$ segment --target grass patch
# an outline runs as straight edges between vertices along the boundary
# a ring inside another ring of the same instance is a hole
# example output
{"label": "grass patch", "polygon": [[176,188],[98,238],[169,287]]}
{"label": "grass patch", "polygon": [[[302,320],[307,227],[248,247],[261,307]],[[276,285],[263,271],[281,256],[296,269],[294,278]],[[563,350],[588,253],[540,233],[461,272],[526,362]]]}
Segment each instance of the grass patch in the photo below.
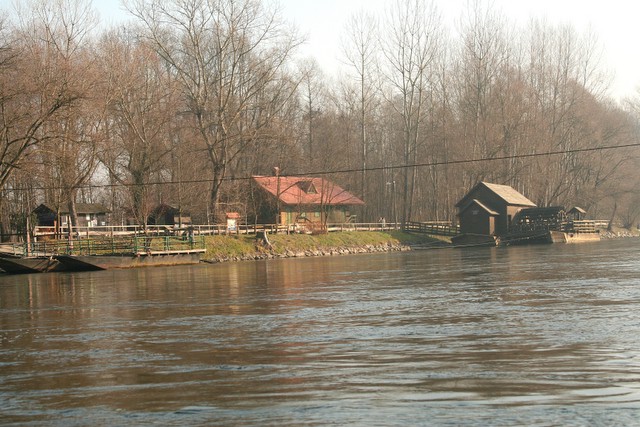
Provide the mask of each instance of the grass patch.
{"label": "grass patch", "polygon": [[256,252],[256,240],[254,235],[238,235],[234,236],[205,236],[205,247],[206,251],[205,258],[230,258],[246,256]]}
{"label": "grass patch", "polygon": [[271,234],[267,236],[272,246],[270,249],[258,243],[254,235],[206,236],[205,240],[206,253],[205,258],[214,259],[246,258],[261,254],[270,253],[277,255],[281,255],[291,252],[297,253],[311,251],[324,251],[337,248],[354,248],[370,246],[395,245],[411,245],[432,244],[441,241],[431,237],[406,233],[399,231],[372,232],[338,232],[319,235],[295,234]]}

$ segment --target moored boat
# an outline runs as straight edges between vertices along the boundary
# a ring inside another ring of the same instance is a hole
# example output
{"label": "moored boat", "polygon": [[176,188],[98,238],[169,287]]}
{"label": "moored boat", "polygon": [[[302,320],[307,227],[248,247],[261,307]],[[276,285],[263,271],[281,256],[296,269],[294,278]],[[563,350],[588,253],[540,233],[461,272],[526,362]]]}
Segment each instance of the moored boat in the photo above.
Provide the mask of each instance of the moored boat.
{"label": "moored boat", "polygon": [[[201,254],[205,252],[204,240],[202,236],[189,236],[185,237],[169,236],[137,236],[132,238],[88,239],[47,242],[38,242],[11,248],[12,252],[6,251],[0,259],[0,268],[9,273],[31,273],[57,271],[80,271],[157,266],[167,266],[195,264],[199,263]],[[20,256],[29,252],[32,256]]]}
{"label": "moored boat", "polygon": [[4,255],[0,257],[0,268],[9,274],[23,274],[48,272],[63,271],[65,266],[53,257],[43,256],[22,257],[14,256],[8,256]]}
{"label": "moored boat", "polygon": [[157,251],[148,253],[128,254],[96,255],[57,255],[56,258],[67,270],[74,271],[85,271],[98,270],[119,269],[157,266],[164,266],[187,265],[196,264],[200,262],[200,255],[205,252],[204,249],[193,249],[195,250],[175,251]]}

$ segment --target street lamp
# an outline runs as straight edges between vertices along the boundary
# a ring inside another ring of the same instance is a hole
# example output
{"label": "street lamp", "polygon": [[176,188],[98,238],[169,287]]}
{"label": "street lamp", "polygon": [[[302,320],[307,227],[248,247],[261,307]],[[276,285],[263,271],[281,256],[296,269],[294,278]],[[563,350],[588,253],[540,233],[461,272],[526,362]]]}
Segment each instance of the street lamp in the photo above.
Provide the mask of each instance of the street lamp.
{"label": "street lamp", "polygon": [[385,183],[387,184],[385,185],[391,185],[393,194],[392,193],[393,202],[392,211],[394,219],[394,228],[397,228],[398,219],[397,217],[396,196],[396,181],[394,180],[390,182]]}
{"label": "street lamp", "polygon": [[279,226],[281,222],[280,205],[280,168],[276,166],[276,167],[273,168],[275,177],[276,177],[276,233],[278,230],[278,226]]}

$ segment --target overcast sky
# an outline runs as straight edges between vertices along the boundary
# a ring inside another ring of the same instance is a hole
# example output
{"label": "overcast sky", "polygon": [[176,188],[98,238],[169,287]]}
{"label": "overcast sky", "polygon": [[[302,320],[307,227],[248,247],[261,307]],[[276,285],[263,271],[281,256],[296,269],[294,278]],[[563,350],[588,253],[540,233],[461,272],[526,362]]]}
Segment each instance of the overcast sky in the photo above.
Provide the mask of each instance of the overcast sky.
{"label": "overcast sky", "polygon": [[[591,26],[605,48],[603,66],[614,74],[615,79],[612,84],[611,95],[618,99],[628,96],[633,96],[640,85],[640,1],[627,0],[492,0],[496,8],[503,11],[512,24],[526,24],[531,17],[544,17],[551,23],[571,23],[580,32]],[[308,41],[301,53],[314,56],[329,75],[335,74],[340,65],[338,58],[340,54],[340,36],[350,16],[361,9],[367,9],[379,15],[395,0],[279,0],[286,18],[296,24],[302,34],[306,35]],[[117,22],[124,19],[120,0],[93,0],[105,23]],[[448,25],[453,28],[468,0],[435,0]],[[15,0],[0,0],[0,6],[7,8]]]}
{"label": "overcast sky", "polygon": [[[495,7],[503,12],[510,23],[526,25],[531,18],[545,18],[551,23],[570,23],[580,32],[592,28],[605,48],[603,62],[603,66],[614,74],[615,79],[612,84],[611,93],[615,98],[635,95],[637,89],[640,85],[640,1],[630,0],[493,0]],[[296,22],[300,30],[308,36],[308,48],[327,69],[333,70],[339,66],[338,56],[340,52],[340,34],[343,30],[349,17],[360,9],[366,9],[382,13],[394,0],[280,0],[287,17]],[[467,4],[467,0],[437,0],[437,5],[450,28],[454,28]]]}

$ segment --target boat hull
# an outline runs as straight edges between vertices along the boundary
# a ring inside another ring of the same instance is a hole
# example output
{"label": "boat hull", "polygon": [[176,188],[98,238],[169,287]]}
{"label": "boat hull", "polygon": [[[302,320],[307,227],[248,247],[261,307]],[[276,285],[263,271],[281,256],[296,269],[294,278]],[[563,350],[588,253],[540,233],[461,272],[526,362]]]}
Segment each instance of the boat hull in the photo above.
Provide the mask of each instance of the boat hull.
{"label": "boat hull", "polygon": [[51,257],[4,257],[0,257],[0,269],[9,274],[23,274],[49,272],[63,271],[65,266],[56,259]]}
{"label": "boat hull", "polygon": [[107,255],[103,256],[97,255],[76,256],[68,255],[61,255],[56,257],[69,271],[84,271],[135,268],[143,267],[158,266],[192,265],[200,262],[200,252],[188,252],[190,253],[168,254],[155,254],[149,255],[145,254],[135,255],[128,254],[124,255]]}
{"label": "boat hull", "polygon": [[514,234],[508,234],[500,239],[500,245],[517,245],[555,243],[583,243],[599,241],[601,236],[597,233],[573,233],[551,230],[549,231],[536,231]]}
{"label": "boat hull", "polygon": [[602,240],[599,233],[564,233],[564,243],[585,243],[598,241]]}

